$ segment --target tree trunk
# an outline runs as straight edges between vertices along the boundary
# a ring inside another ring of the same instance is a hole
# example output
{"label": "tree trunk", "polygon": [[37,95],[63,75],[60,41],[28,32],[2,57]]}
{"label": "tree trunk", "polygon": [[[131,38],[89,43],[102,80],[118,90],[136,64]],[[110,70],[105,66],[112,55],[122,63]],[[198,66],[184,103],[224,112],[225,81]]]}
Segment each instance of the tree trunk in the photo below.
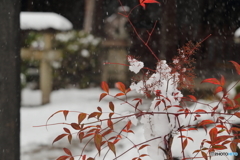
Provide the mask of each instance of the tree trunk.
{"label": "tree trunk", "polygon": [[176,0],[167,0],[163,2],[162,18],[161,23],[161,32],[160,36],[161,38],[160,43],[161,49],[160,56],[159,54],[160,59],[165,59],[169,61],[171,61],[173,57],[177,51],[178,45],[177,29],[176,18]]}
{"label": "tree trunk", "polygon": [[1,19],[0,26],[0,160],[20,160],[20,137],[19,139],[20,131],[20,69],[20,59],[19,36],[19,20],[20,4],[20,0],[0,0],[0,15]]}

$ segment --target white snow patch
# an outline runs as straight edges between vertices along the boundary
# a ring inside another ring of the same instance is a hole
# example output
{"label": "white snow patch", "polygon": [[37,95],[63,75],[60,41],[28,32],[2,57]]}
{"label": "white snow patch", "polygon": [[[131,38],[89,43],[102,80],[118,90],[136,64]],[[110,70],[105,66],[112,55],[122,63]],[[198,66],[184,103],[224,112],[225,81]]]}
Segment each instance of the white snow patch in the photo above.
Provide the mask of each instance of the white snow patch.
{"label": "white snow patch", "polygon": [[21,12],[20,15],[20,26],[22,30],[32,29],[35,30],[43,30],[51,28],[57,30],[62,30],[60,31],[69,30],[73,28],[72,24],[69,20],[62,16],[58,14],[51,12]]}

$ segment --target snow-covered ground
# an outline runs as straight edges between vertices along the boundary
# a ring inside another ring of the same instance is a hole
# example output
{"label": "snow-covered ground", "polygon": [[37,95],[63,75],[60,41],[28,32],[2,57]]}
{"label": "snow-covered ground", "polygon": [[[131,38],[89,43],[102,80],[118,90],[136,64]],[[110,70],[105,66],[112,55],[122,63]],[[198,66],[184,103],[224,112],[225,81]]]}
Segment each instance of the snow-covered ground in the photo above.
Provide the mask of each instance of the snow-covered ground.
{"label": "snow-covered ground", "polygon": [[[51,95],[51,103],[46,105],[40,105],[41,99],[41,92],[37,90],[22,89],[22,96],[21,119],[21,160],[54,160],[59,156],[64,155],[62,148],[66,147],[70,149],[74,155],[79,155],[83,146],[73,135],[73,139],[76,139],[70,146],[65,138],[57,142],[52,145],[52,142],[56,137],[64,132],[62,128],[67,126],[62,125],[49,126],[48,128],[44,127],[34,127],[32,126],[44,125],[51,114],[59,110],[80,111],[89,113],[94,112],[99,105],[104,111],[109,111],[108,106],[109,101],[114,101],[116,113],[122,113],[133,110],[125,104],[123,104],[109,97],[104,98],[100,103],[99,100],[99,96],[103,91],[99,88],[92,88],[90,89],[69,89],[53,91]],[[186,155],[190,155],[194,150],[199,149],[202,137],[208,139],[205,132],[201,130],[197,132],[190,132],[188,136],[192,137],[195,142],[189,142],[186,151]],[[136,144],[144,141],[143,127],[140,125],[134,128],[135,134],[129,134],[129,138]],[[117,156],[134,145],[126,141],[124,143],[120,143],[117,150]],[[65,122],[63,114],[59,113],[50,119],[49,124],[63,122]],[[178,138],[173,144],[173,151],[176,156],[181,155],[181,146]],[[138,155],[134,149],[128,153],[123,155],[119,160],[129,160]],[[77,114],[73,113],[68,113],[67,122],[77,122]],[[90,146],[87,150],[87,154],[93,156],[97,153],[94,146]],[[105,160],[112,160],[114,157],[113,153],[109,153]],[[217,156],[211,160],[223,160],[228,159],[225,157]],[[114,89],[109,92],[115,94],[119,91]],[[143,157],[143,160],[151,160],[147,157]],[[147,153],[144,148],[140,153]],[[96,159],[101,160],[104,158],[102,157]],[[131,93],[132,97],[137,95]],[[231,160],[232,156],[227,158]],[[226,151],[230,153],[230,150]]]}

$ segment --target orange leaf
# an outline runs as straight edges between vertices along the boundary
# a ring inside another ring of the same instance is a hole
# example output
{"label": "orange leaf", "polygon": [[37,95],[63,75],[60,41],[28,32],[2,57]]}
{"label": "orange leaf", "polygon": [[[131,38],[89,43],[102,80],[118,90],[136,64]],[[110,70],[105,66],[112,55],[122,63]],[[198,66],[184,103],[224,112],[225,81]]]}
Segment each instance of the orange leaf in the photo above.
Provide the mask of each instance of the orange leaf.
{"label": "orange leaf", "polygon": [[82,124],[80,123],[86,118],[87,114],[85,113],[80,113],[78,116],[78,124]]}
{"label": "orange leaf", "polygon": [[107,93],[103,93],[100,95],[99,102],[107,95],[109,95]]}
{"label": "orange leaf", "polygon": [[86,160],[96,160],[94,158],[90,157]]}
{"label": "orange leaf", "polygon": [[116,152],[114,143],[110,142],[108,142],[108,146],[109,148],[114,154],[116,157]]}
{"label": "orange leaf", "polygon": [[143,146],[139,147],[139,151],[140,150],[144,148],[150,146],[147,144],[145,145],[141,145]]}
{"label": "orange leaf", "polygon": [[211,129],[209,133],[211,141],[215,141],[214,140],[217,136],[218,131],[217,128],[216,129],[215,127]]}
{"label": "orange leaf", "polygon": [[118,82],[115,84],[116,88],[117,88],[124,93],[125,93],[126,89],[124,84],[122,82]]}
{"label": "orange leaf", "polygon": [[109,102],[109,107],[114,113],[114,106],[113,102]]}
{"label": "orange leaf", "polygon": [[108,84],[104,81],[102,81],[101,86],[101,87],[105,92],[109,93],[109,89]]}
{"label": "orange leaf", "polygon": [[72,154],[70,150],[66,148],[63,148],[64,152],[68,155],[72,156]]}
{"label": "orange leaf", "polygon": [[235,66],[236,72],[237,70],[238,75],[240,75],[240,66],[237,62],[233,61],[229,61]]}
{"label": "orange leaf", "polygon": [[101,147],[102,139],[102,135],[98,134],[95,134],[94,137],[94,142],[100,156]]}
{"label": "orange leaf", "polygon": [[204,80],[200,83],[210,83],[220,85],[222,84],[215,78],[209,78]]}
{"label": "orange leaf", "polygon": [[62,134],[58,136],[54,139],[54,140],[52,144],[56,142],[57,141],[58,141],[64,137],[68,135],[69,134]]}

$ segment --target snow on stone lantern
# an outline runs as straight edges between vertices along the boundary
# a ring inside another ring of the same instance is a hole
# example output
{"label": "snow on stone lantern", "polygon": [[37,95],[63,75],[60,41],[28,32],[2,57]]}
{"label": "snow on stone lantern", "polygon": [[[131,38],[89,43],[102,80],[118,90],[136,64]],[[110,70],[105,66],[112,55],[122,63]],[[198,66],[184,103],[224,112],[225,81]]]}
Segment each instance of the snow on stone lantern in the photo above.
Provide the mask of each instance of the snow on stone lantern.
{"label": "snow on stone lantern", "polygon": [[26,31],[37,31],[43,34],[43,43],[42,47],[36,48],[22,48],[21,51],[21,58],[24,60],[36,60],[40,61],[40,87],[42,94],[42,104],[46,104],[50,102],[50,96],[52,88],[52,68],[51,66],[53,62],[57,61],[61,61],[62,57],[62,55],[61,51],[52,48],[52,39],[54,38],[54,34],[55,32],[71,30],[72,26],[71,22],[64,17],[58,14],[50,12],[21,12],[20,15],[20,24],[21,30]]}
{"label": "snow on stone lantern", "polygon": [[[129,7],[125,6],[121,7],[119,7],[117,12],[106,18],[105,20],[104,33],[105,31],[106,40],[102,42],[102,45],[104,49],[106,54],[104,55],[103,60],[105,62],[119,63],[123,64],[127,64],[127,52],[126,48],[130,46],[129,39],[129,35],[126,28],[127,18],[119,14],[120,13],[125,14],[129,11]],[[103,67],[102,78],[103,81],[110,81],[108,80],[126,82],[127,78],[127,67],[122,65],[117,65],[112,64],[108,65],[104,65]]]}

